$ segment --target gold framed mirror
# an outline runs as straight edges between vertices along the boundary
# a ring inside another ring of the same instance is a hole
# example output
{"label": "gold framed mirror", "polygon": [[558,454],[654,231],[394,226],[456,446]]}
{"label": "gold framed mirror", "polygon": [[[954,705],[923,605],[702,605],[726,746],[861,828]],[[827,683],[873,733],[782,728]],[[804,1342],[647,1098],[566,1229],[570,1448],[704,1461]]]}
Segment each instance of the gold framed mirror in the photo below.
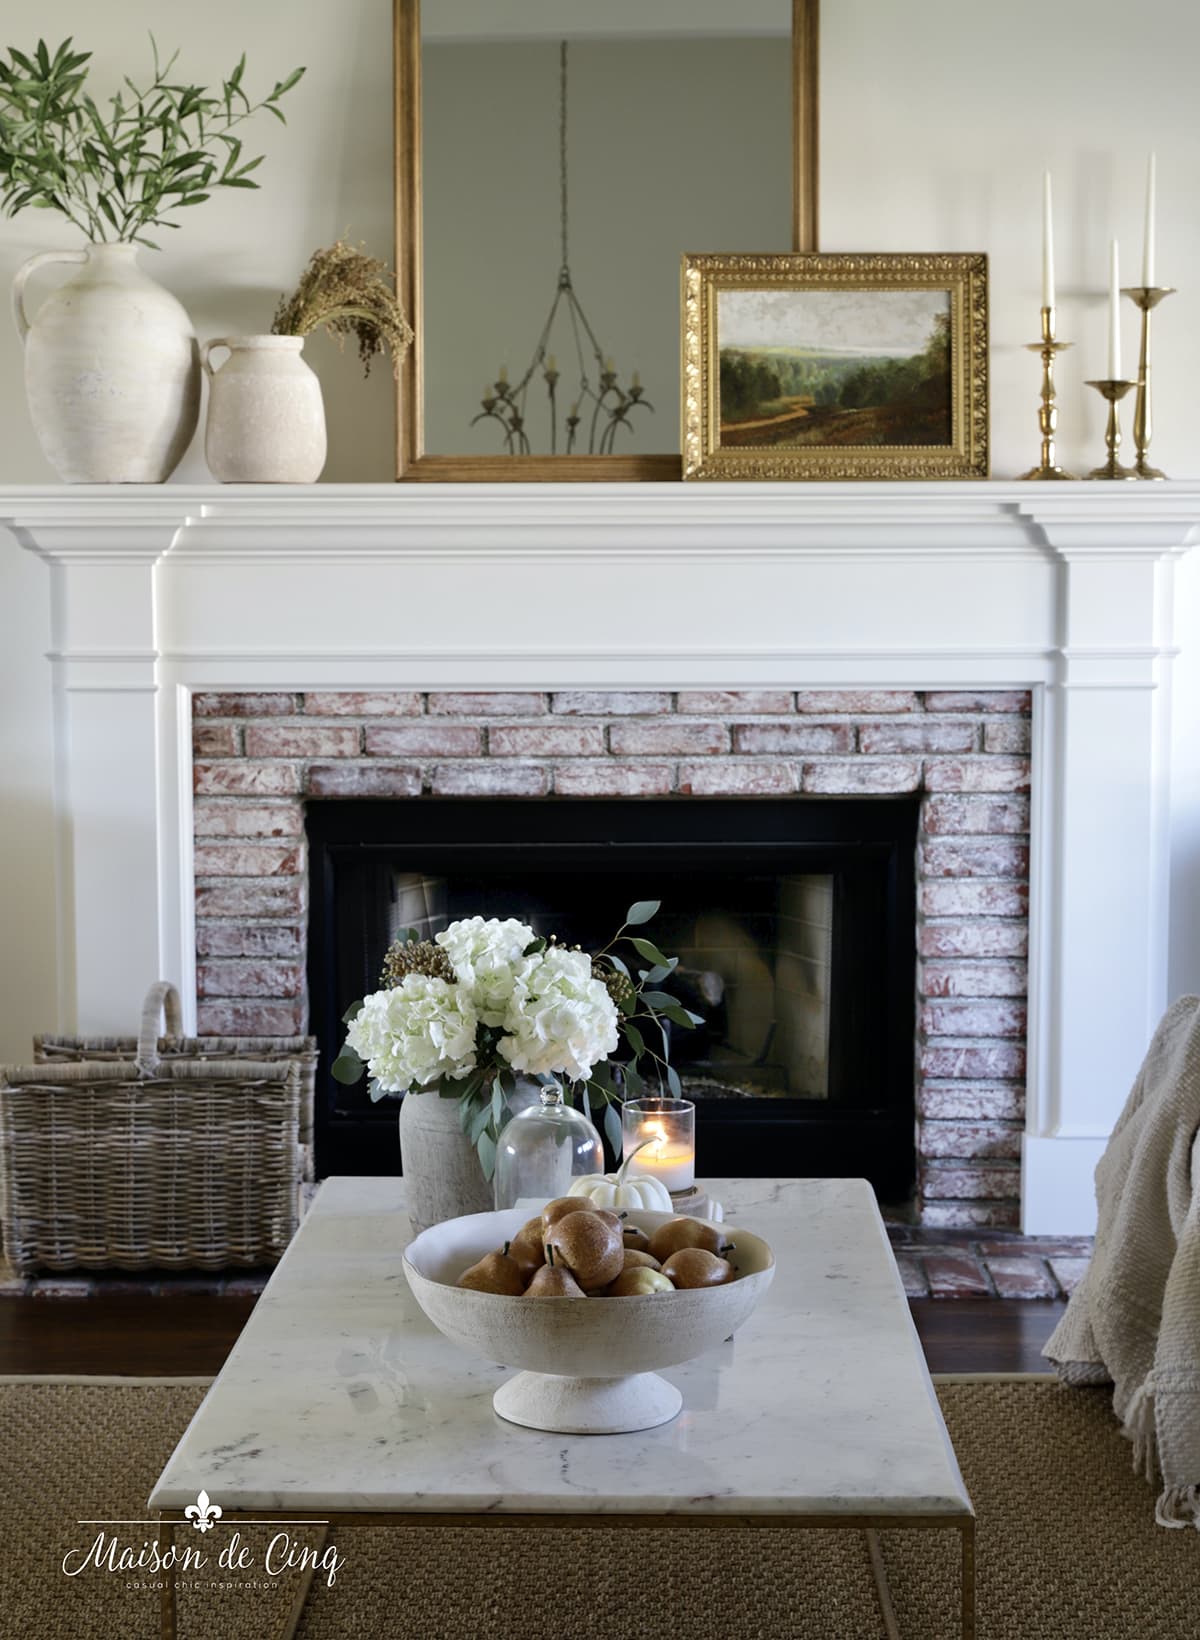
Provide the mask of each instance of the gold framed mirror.
{"label": "gold framed mirror", "polygon": [[681,254],[703,250],[817,250],[818,0],[765,0],[695,7],[691,0],[589,0],[394,0],[396,269],[399,295],[415,333],[397,387],[397,477],[417,481],[665,481],[681,479],[677,295]]}

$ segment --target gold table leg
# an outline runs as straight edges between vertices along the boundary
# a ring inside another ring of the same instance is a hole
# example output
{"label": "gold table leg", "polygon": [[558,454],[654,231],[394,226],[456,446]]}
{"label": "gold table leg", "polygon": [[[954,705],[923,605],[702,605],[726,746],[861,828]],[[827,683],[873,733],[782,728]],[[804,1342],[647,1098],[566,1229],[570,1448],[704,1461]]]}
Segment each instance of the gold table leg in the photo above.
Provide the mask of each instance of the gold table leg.
{"label": "gold table leg", "polygon": [[864,1531],[887,1640],[902,1640],[888,1582],[883,1554],[878,1531],[870,1527]]}
{"label": "gold table leg", "polygon": [[[960,1620],[961,1640],[975,1640],[976,1633],[975,1586],[975,1524],[973,1519],[960,1526],[961,1556],[961,1609]],[[886,1566],[878,1529],[866,1528],[864,1532],[887,1640],[902,1640],[886,1571]]]}
{"label": "gold table leg", "polygon": [[976,1577],[975,1554],[975,1522],[972,1518],[961,1527],[961,1546],[962,1550],[961,1565],[962,1621],[961,1629],[963,1640],[976,1640]]}
{"label": "gold table leg", "polygon": [[325,1545],[330,1528],[326,1524],[321,1531],[315,1547],[313,1563],[306,1567],[297,1585],[291,1606],[277,1635],[277,1640],[293,1640],[301,1618],[316,1568],[315,1557]]}
{"label": "gold table leg", "polygon": [[[177,1612],[174,1567],[162,1569],[163,1585],[160,1597],[160,1640],[177,1640]],[[159,1513],[157,1541],[161,1560],[172,1547],[174,1540],[174,1523]]]}

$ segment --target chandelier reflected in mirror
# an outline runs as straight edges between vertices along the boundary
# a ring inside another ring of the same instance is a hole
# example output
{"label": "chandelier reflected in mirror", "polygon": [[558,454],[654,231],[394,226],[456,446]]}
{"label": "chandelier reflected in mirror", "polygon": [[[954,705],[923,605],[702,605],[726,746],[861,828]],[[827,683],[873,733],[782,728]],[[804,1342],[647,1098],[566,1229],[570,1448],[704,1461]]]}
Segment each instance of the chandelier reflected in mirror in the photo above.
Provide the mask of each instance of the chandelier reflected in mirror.
{"label": "chandelier reflected in mirror", "polygon": [[[544,388],[548,410],[551,454],[612,455],[621,430],[632,432],[634,412],[653,411],[635,369],[626,388],[621,385],[613,356],[604,351],[575,291],[569,258],[568,125],[568,41],[560,41],[559,124],[561,258],[553,300],[528,366],[518,380],[510,382],[507,367],[501,366],[495,383],[485,386],[481,409],[470,425],[493,419],[502,430],[507,454],[531,454],[531,445],[527,429],[531,398]],[[568,389],[558,366],[558,353],[549,351],[556,325],[564,336],[564,357],[573,359],[573,381]],[[561,404],[567,404],[560,431]]]}

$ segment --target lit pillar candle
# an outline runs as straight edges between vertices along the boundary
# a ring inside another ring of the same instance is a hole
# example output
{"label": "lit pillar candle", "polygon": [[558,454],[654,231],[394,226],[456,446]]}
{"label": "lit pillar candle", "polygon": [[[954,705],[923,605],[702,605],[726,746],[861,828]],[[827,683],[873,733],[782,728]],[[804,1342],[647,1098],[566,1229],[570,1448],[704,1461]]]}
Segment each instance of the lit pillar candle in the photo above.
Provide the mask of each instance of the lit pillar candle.
{"label": "lit pillar candle", "polygon": [[624,1102],[622,1109],[622,1155],[627,1161],[636,1154],[629,1174],[654,1177],[673,1193],[691,1190],[695,1177],[695,1106],[691,1101],[664,1097],[648,1097]]}
{"label": "lit pillar candle", "polygon": [[1156,154],[1151,152],[1148,163],[1145,211],[1144,252],[1143,261],[1142,284],[1146,287],[1153,287],[1155,283],[1156,263],[1155,226],[1156,204]]}
{"label": "lit pillar candle", "polygon": [[1114,238],[1111,242],[1110,263],[1108,364],[1108,380],[1120,380],[1121,341],[1120,336],[1120,294],[1118,241]]}
{"label": "lit pillar candle", "polygon": [[662,1124],[653,1120],[640,1128],[637,1143],[649,1142],[637,1155],[631,1169],[632,1173],[656,1178],[671,1192],[685,1191],[693,1187],[695,1172],[695,1150],[683,1142],[669,1139]]}
{"label": "lit pillar candle", "polygon": [[1055,307],[1054,251],[1052,209],[1052,190],[1050,173],[1047,169],[1044,173],[1043,194],[1043,244],[1042,267],[1042,306],[1049,308]]}

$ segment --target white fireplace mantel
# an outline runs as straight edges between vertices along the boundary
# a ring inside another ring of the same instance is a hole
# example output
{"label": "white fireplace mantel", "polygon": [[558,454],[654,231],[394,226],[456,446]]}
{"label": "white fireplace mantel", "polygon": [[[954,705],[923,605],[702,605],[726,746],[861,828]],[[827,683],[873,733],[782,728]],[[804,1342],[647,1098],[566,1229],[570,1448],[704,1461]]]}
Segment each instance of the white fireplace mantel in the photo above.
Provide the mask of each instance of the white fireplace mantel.
{"label": "white fireplace mantel", "polygon": [[1200,535],[1200,484],[520,485],[0,489],[0,524],[51,565],[59,881],[60,1028],[126,1030],[131,998],[151,975],[174,979],[194,1010],[190,695],[195,689],[522,688],[1031,688],[1034,693],[1029,1062],[1022,1191],[1027,1231],[1085,1231],[1093,1217],[1091,1173],[1166,998],[1173,563]]}

